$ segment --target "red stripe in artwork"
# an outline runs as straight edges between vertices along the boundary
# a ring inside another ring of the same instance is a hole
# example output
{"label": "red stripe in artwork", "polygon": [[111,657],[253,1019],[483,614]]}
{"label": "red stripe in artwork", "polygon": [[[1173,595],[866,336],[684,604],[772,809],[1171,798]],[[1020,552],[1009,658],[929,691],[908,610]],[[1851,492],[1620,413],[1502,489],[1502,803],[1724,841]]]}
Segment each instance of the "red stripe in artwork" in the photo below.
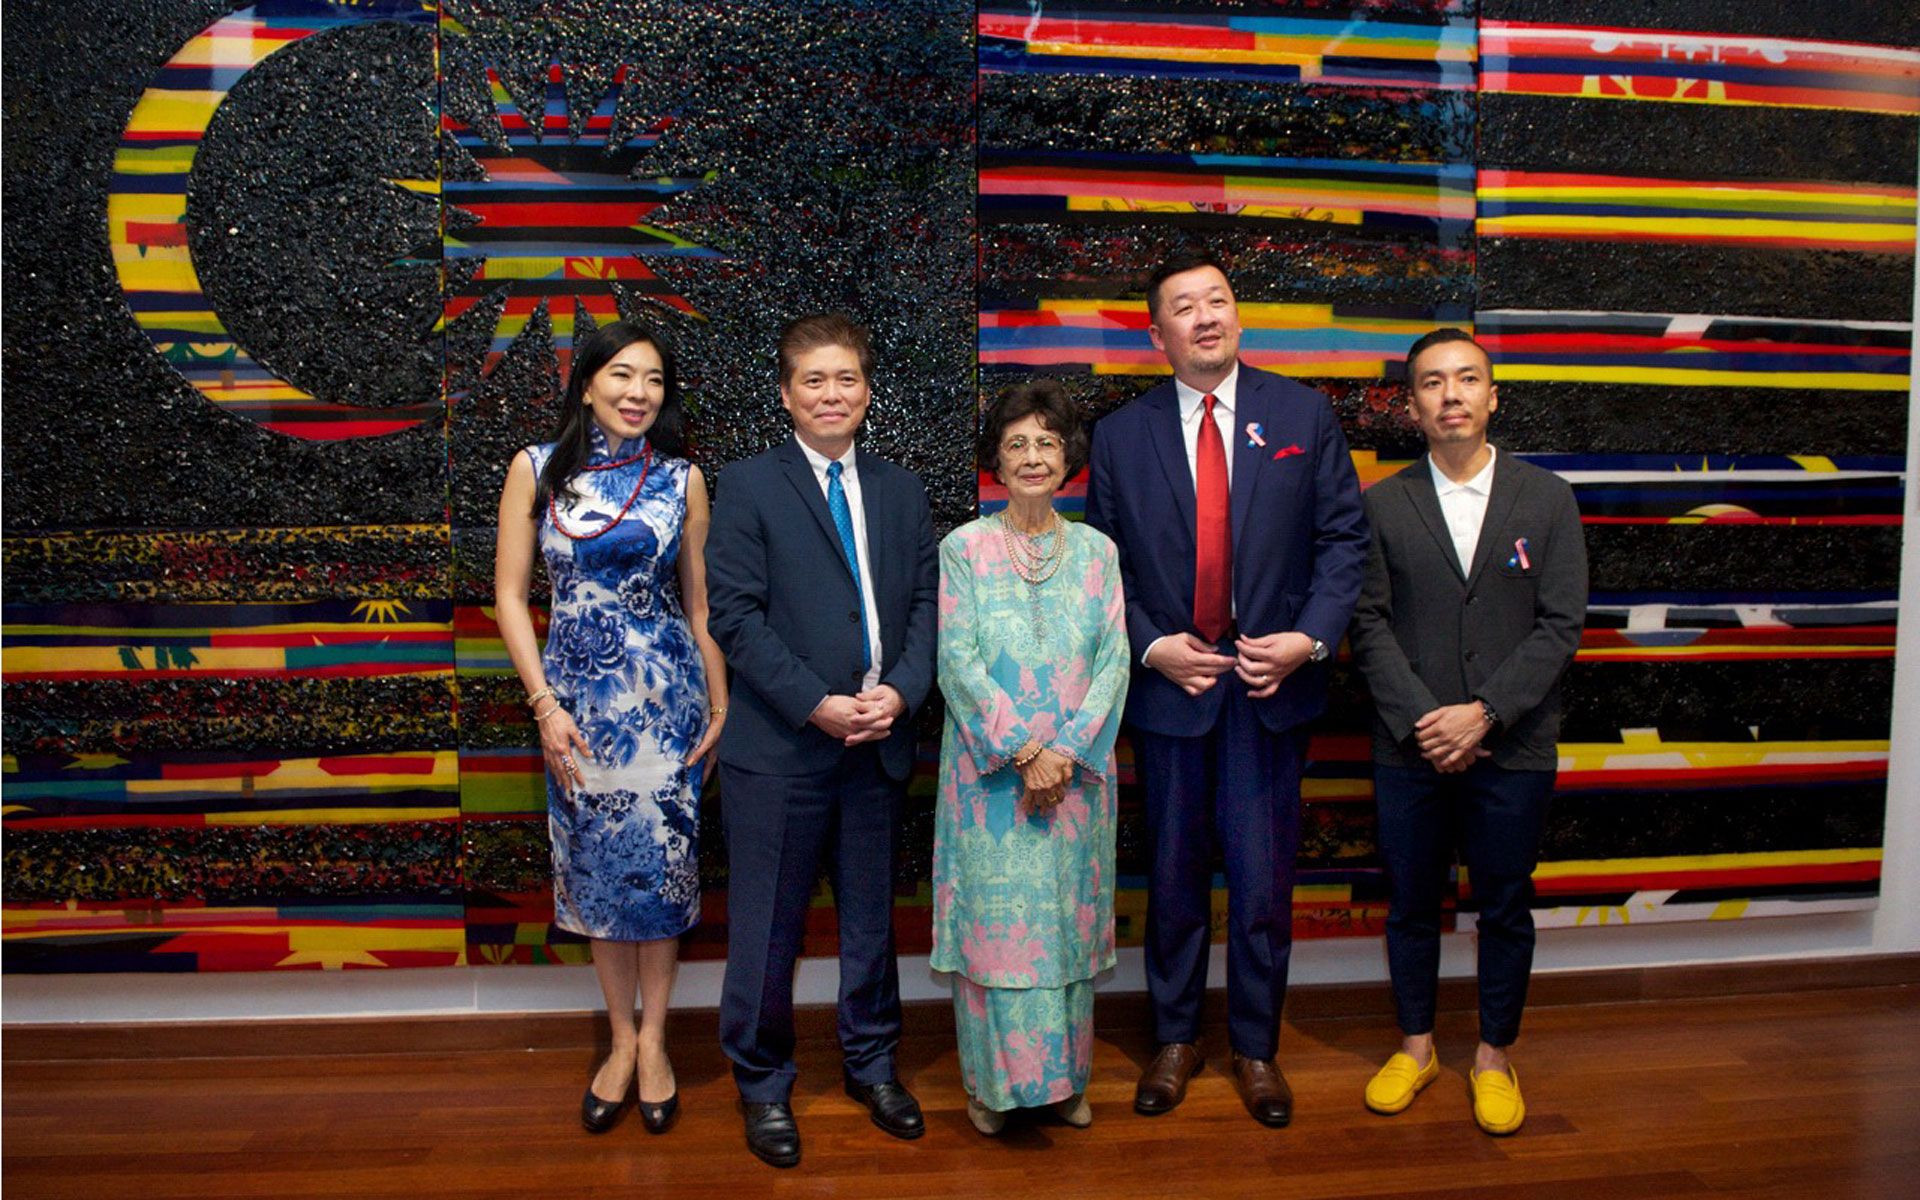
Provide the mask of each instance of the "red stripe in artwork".
{"label": "red stripe in artwork", "polygon": [[1254,33],[1207,25],[1068,18],[1035,20],[1025,15],[983,14],[979,18],[979,33],[983,36],[1006,38],[1026,42],[1056,42],[1084,45],[1107,45],[1125,47],[1187,47],[1221,49],[1252,49],[1257,45]]}
{"label": "red stripe in artwork", "polygon": [[[1849,625],[1799,628],[1785,626],[1706,630],[1686,645],[1825,645],[1836,643],[1864,643],[1893,645],[1896,631],[1886,626]],[[1643,646],[1624,632],[1616,629],[1586,629],[1581,640],[1582,647]]]}
{"label": "red stripe in artwork", "polygon": [[417,643],[451,644],[451,632],[444,629],[417,631],[382,630],[378,624],[371,624],[366,631],[318,631],[301,633],[243,634],[212,633],[209,645],[218,648],[274,648],[393,643]]}
{"label": "red stripe in artwork", "polygon": [[1823,354],[1853,356],[1907,357],[1910,347],[1830,344],[1781,341],[1737,340],[1703,337],[1690,334],[1673,336],[1600,333],[1552,333],[1511,334],[1485,333],[1479,339],[1490,348],[1514,351],[1534,350],[1554,352],[1585,350],[1645,351],[1664,352],[1682,348],[1761,354],[1771,353],[1801,355]]}
{"label": "red stripe in artwork", "polygon": [[1691,789],[1714,789],[1740,784],[1774,783],[1787,784],[1810,782],[1883,779],[1887,773],[1887,763],[1883,761],[1869,762],[1766,765],[1698,769],[1672,768],[1578,771],[1561,771],[1556,778],[1556,789],[1561,791],[1606,790],[1646,785]]}
{"label": "red stripe in artwork", "polygon": [[1901,514],[1833,515],[1813,516],[1761,516],[1749,513],[1711,515],[1703,518],[1656,516],[1581,516],[1582,525],[1638,525],[1693,524],[1722,525],[1728,524],[1789,526],[1794,525],[1867,526],[1886,526],[1903,524]]}
{"label": "red stripe in artwork", "polygon": [[575,228],[626,228],[662,206],[658,203],[615,202],[598,203],[566,202],[489,203],[463,202],[461,207],[481,217],[490,231],[506,228],[522,228],[544,230]]}
{"label": "red stripe in artwork", "polygon": [[307,678],[332,677],[368,677],[450,671],[454,664],[450,657],[431,661],[403,662],[354,663],[302,668],[242,668],[224,667],[201,670],[102,670],[23,672],[10,672],[10,678],[58,681],[153,679],[157,680],[180,679],[294,677]]}

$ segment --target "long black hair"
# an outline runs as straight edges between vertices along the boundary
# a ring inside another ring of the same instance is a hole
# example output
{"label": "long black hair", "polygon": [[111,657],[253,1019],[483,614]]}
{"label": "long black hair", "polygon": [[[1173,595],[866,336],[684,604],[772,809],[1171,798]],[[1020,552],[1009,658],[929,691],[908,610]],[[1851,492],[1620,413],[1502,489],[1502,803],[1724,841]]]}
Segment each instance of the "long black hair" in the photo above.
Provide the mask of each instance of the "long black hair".
{"label": "long black hair", "polygon": [[554,493],[571,494],[570,481],[588,459],[593,421],[589,407],[584,402],[586,387],[593,377],[627,347],[639,341],[651,345],[661,358],[665,392],[660,408],[645,436],[656,452],[683,458],[687,451],[684,414],[673,352],[657,331],[639,322],[620,320],[600,326],[576,344],[567,387],[562,400],[553,451],[539,476],[531,515],[539,516]]}

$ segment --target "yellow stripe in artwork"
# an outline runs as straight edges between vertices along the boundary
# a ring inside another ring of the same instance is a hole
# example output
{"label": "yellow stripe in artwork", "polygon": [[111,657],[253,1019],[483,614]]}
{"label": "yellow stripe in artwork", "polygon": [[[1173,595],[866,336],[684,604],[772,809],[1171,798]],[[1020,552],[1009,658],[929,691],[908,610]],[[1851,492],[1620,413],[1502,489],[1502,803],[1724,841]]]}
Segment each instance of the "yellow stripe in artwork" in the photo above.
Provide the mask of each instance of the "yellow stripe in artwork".
{"label": "yellow stripe in artwork", "polygon": [[1905,393],[1909,387],[1909,376],[1858,372],[1782,372],[1584,365],[1502,363],[1498,373],[1503,380],[1525,381],[1607,382],[1685,386],[1732,386],[1877,391]]}
{"label": "yellow stripe in artwork", "polygon": [[149,89],[137,103],[126,129],[127,136],[144,133],[187,136],[204,133],[215,109],[227,98],[225,91],[195,90]]}
{"label": "yellow stripe in artwork", "polygon": [[1303,79],[1316,76],[1325,50],[1324,44],[1307,51],[1167,46],[1141,46],[1100,43],[1079,43],[1035,40],[1026,44],[1027,53],[1071,57],[1120,58],[1231,64],[1299,65]]}
{"label": "yellow stripe in artwork", "polygon": [[1619,743],[1563,743],[1556,748],[1562,770],[1597,771],[1613,766],[1617,769],[1706,769],[1815,761],[1843,762],[1886,758],[1890,751],[1890,740],[1859,739],[1823,741],[1711,742],[1686,741],[1663,742],[1656,736],[1629,735]]}
{"label": "yellow stripe in artwork", "polygon": [[490,279],[557,279],[564,277],[566,258],[562,256],[551,257],[506,255],[488,256],[479,278]]}
{"label": "yellow stripe in artwork", "polygon": [[1805,222],[1755,218],[1704,218],[1548,215],[1519,215],[1482,218],[1476,224],[1480,234],[1489,236],[1533,232],[1611,232],[1698,237],[1804,238],[1849,243],[1911,242],[1913,235],[1913,224]]}
{"label": "yellow stripe in artwork", "polygon": [[1679,871],[1707,871],[1792,866],[1841,865],[1882,861],[1882,851],[1878,848],[1837,849],[1666,856],[1561,861],[1539,864],[1534,878],[1545,879],[1614,874],[1645,874]]}
{"label": "yellow stripe in artwork", "polygon": [[1301,781],[1301,795],[1303,799],[1334,800],[1370,796],[1373,790],[1370,778],[1308,778]]}
{"label": "yellow stripe in artwork", "polygon": [[1791,459],[1801,466],[1803,470],[1815,473],[1829,473],[1838,471],[1837,465],[1829,456],[1807,455],[1789,455]]}
{"label": "yellow stripe in artwork", "polygon": [[117,173],[135,175],[183,175],[191,171],[196,151],[196,146],[183,146],[139,147],[123,146],[116,151],[113,162],[113,170]]}
{"label": "yellow stripe in artwork", "polygon": [[270,400],[312,400],[313,396],[294,386],[278,382],[225,385],[217,381],[199,380],[193,382],[198,391],[216,404],[250,405]]}
{"label": "yellow stripe in artwork", "polygon": [[180,222],[184,220],[186,199],[183,193],[116,191],[108,197],[107,214],[110,225],[130,220],[146,222]]}

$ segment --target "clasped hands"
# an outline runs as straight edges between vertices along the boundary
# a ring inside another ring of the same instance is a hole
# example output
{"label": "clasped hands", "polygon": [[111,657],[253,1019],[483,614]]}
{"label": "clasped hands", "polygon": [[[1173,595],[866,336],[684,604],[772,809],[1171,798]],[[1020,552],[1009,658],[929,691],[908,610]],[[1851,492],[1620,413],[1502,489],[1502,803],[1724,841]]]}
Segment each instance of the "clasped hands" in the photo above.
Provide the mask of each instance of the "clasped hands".
{"label": "clasped hands", "polygon": [[1065,785],[1070,781],[1074,767],[1071,758],[1030,740],[1014,757],[1016,770],[1021,777],[1024,789],[1022,800],[1028,810],[1037,814],[1049,812],[1063,802]]}
{"label": "clasped hands", "polygon": [[1147,665],[1157,670],[1191,696],[1197,696],[1214,686],[1220,676],[1232,671],[1248,686],[1250,698],[1263,699],[1272,696],[1286,677],[1310,659],[1313,639],[1296,630],[1254,637],[1242,636],[1235,641],[1235,656],[1216,653],[1214,646],[1189,631],[1165,637],[1154,644],[1147,656]]}
{"label": "clasped hands", "polygon": [[829,695],[822,700],[809,718],[812,724],[831,737],[849,747],[886,738],[895,720],[906,712],[905,700],[892,685],[881,684],[854,695]]}
{"label": "clasped hands", "polygon": [[1466,770],[1478,759],[1491,756],[1480,744],[1492,727],[1481,704],[1475,699],[1463,703],[1444,706],[1428,712],[1416,722],[1413,732],[1423,756],[1441,773],[1456,773]]}

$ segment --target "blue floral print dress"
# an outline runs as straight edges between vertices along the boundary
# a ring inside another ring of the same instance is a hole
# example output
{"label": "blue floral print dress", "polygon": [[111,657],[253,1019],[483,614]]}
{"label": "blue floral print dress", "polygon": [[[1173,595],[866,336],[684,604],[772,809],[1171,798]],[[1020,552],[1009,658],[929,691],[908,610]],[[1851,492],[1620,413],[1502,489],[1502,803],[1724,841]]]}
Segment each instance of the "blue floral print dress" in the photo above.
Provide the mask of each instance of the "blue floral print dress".
{"label": "blue floral print dress", "polygon": [[[649,463],[636,442],[613,451],[596,425],[587,467],[573,477],[572,492],[554,499],[562,533],[548,512],[539,517],[539,544],[552,585],[551,619],[543,659],[548,683],[591,747],[592,759],[580,762],[584,780],[570,799],[548,778],[548,798],[556,925],[595,939],[638,941],[678,936],[698,921],[697,826],[698,774],[683,763],[705,729],[708,702],[703,662],[681,605],[676,567],[685,512],[689,462],[655,453]],[[537,475],[554,449],[549,443],[528,448]],[[597,537],[575,540],[609,525],[641,482],[645,483],[618,523]]]}

